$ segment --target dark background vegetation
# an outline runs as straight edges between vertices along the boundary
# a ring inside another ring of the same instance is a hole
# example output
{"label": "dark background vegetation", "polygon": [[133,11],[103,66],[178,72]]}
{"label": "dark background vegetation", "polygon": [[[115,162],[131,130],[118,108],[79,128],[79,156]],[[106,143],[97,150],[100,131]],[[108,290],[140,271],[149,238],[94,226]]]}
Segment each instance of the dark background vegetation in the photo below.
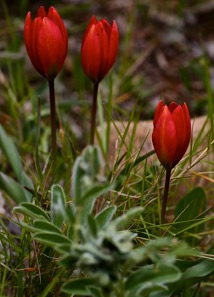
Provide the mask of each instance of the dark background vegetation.
{"label": "dark background vegetation", "polygon": [[[20,101],[29,94],[29,88],[33,86],[43,87],[43,81],[32,67],[28,60],[23,43],[23,24],[26,13],[30,9],[34,15],[39,6],[43,4],[47,8],[51,5],[55,5],[65,22],[69,35],[69,50],[65,66],[58,80],[58,87],[63,98],[67,103],[67,110],[74,115],[74,122],[76,112],[79,113],[79,107],[90,104],[90,95],[91,85],[82,72],[80,64],[80,54],[81,39],[86,26],[91,16],[104,17],[111,21],[115,19],[118,23],[120,34],[120,50],[114,70],[114,103],[119,113],[127,116],[132,107],[137,102],[143,105],[141,119],[150,119],[157,100],[161,97],[167,101],[176,100],[180,102],[186,100],[190,106],[192,115],[198,115],[206,113],[206,100],[204,66],[202,57],[206,54],[210,62],[210,73],[213,80],[214,37],[214,1],[191,1],[177,0],[169,1],[147,0],[83,1],[79,0],[55,1],[8,1],[2,0],[1,17],[1,56],[0,67],[12,88],[17,87],[15,94]],[[18,78],[21,82],[12,85],[10,67],[17,68],[16,64],[22,64],[24,68]],[[103,86],[104,100],[106,100],[105,89]],[[23,74],[28,74],[25,78]]]}

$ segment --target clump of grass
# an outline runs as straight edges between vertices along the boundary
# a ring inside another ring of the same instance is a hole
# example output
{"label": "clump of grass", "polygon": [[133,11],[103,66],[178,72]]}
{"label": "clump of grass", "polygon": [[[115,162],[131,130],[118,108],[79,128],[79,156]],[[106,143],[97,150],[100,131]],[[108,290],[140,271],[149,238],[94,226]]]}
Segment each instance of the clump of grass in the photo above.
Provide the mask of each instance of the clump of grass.
{"label": "clump of grass", "polygon": [[[0,123],[0,145],[1,153],[0,184],[1,194],[7,205],[7,210],[0,216],[0,296],[97,296],[101,297],[144,296],[212,296],[212,281],[214,273],[213,250],[213,206],[211,198],[213,193],[213,92],[210,80],[210,66],[207,59],[203,58],[203,63],[198,65],[204,73],[204,83],[206,90],[209,113],[197,135],[192,138],[189,151],[172,172],[169,204],[165,223],[161,223],[161,202],[163,191],[164,171],[157,160],[153,148],[146,146],[152,134],[141,131],[141,140],[136,146],[142,111],[144,107],[144,96],[152,90],[144,90],[141,95],[137,96],[143,77],[136,70],[143,58],[133,56],[130,63],[129,56],[131,38],[134,28],[131,22],[122,43],[125,49],[119,59],[116,69],[103,81],[98,96],[98,118],[99,127],[96,127],[96,146],[87,146],[90,96],[84,91],[90,85],[81,72],[79,57],[74,61],[75,73],[72,78],[79,84],[68,100],[64,101],[66,86],[64,73],[56,82],[59,126],[57,138],[58,143],[57,164],[52,168],[49,150],[50,127],[48,119],[49,111],[46,99],[48,90],[46,85],[32,75],[28,81],[24,68],[26,62],[23,55],[16,60],[17,51],[23,53],[14,30],[15,26],[4,2],[4,7],[9,35],[8,49],[14,53],[2,61],[3,70],[1,78],[3,102]],[[133,94],[137,97],[130,112],[121,108],[118,102],[123,102]],[[111,141],[113,133],[117,139],[115,143]],[[26,1],[22,1],[22,7],[27,7]],[[74,110],[71,118],[69,111]],[[125,76],[127,66],[129,70]]]}

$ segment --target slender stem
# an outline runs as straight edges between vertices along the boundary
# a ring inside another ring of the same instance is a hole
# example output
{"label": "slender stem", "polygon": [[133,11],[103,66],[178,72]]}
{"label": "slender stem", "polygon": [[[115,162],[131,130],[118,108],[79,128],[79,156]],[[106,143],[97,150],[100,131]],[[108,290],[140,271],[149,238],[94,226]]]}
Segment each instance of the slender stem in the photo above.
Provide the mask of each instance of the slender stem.
{"label": "slender stem", "polygon": [[165,218],[167,203],[169,190],[170,180],[171,173],[171,169],[167,169],[169,170],[166,170],[166,174],[165,183],[163,199],[162,203],[161,216],[161,222],[163,223],[165,222]]}
{"label": "slender stem", "polygon": [[93,95],[93,100],[91,116],[91,125],[90,140],[90,144],[93,145],[94,143],[95,129],[96,119],[97,103],[97,99],[98,89],[99,83],[95,82],[94,84]]}
{"label": "slender stem", "polygon": [[49,80],[49,85],[50,103],[50,108],[51,126],[51,147],[52,157],[54,168],[56,164],[56,152],[57,148],[56,143],[56,108],[55,97],[54,80]]}

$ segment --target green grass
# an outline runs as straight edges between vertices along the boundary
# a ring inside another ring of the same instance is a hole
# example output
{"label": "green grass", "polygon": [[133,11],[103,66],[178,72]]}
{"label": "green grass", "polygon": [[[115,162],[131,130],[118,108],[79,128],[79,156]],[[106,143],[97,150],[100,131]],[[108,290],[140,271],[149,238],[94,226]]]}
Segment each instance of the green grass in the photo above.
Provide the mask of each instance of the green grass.
{"label": "green grass", "polygon": [[[136,132],[139,121],[152,118],[155,106],[154,93],[155,86],[148,87],[144,66],[148,60],[153,65],[154,44],[145,53],[136,48],[136,29],[141,11],[146,12],[146,6],[139,4],[124,20],[127,25],[126,30],[120,35],[120,50],[115,67],[100,84],[98,106],[96,141],[104,161],[87,147],[89,136],[90,109],[92,98],[92,87],[81,68],[78,43],[91,13],[91,5],[59,4],[59,10],[67,21],[71,38],[76,39],[75,49],[70,49],[66,63],[56,82],[58,134],[57,168],[52,167],[50,155],[50,129],[48,95],[48,85],[34,70],[27,59],[22,39],[22,26],[26,11],[37,8],[34,2],[22,0],[12,8],[19,13],[14,17],[5,1],[1,1],[4,25],[1,29],[5,55],[0,62],[1,107],[0,116],[0,149],[1,153],[0,180],[1,194],[7,207],[6,213],[0,216],[0,296],[22,297],[35,296],[94,296],[98,297],[165,296],[164,285],[171,292],[168,296],[193,297],[213,296],[213,200],[213,90],[211,80],[211,62],[204,52],[199,59],[193,58],[188,65],[181,65],[179,71],[182,83],[191,94],[196,76],[203,88],[203,94],[199,92],[197,101],[189,102],[192,116],[200,114],[200,105],[208,116],[196,138],[192,139],[189,152],[172,172],[166,223],[162,225],[160,215],[164,181],[164,172],[152,148],[149,152],[144,150],[149,136],[142,131],[142,142],[136,148]],[[164,9],[181,16],[187,7],[185,1],[178,1],[175,9],[170,8],[170,1]],[[113,130],[119,140],[115,144],[115,157],[109,158]],[[147,278],[158,293],[151,294],[148,284],[143,280]],[[141,294],[132,283],[134,277],[138,286],[146,285]],[[89,293],[84,286],[84,280],[93,281]],[[38,207],[30,211],[26,202],[30,202]],[[79,15],[84,23],[74,22]],[[99,15],[105,15],[99,5]],[[45,228],[55,228],[57,234]],[[60,239],[70,243],[61,245]],[[108,207],[108,212],[103,216],[103,210]],[[140,209],[141,213],[134,213],[135,208]],[[152,23],[147,14],[148,26]],[[46,215],[38,214],[38,209]],[[53,216],[53,206],[56,212]]]}

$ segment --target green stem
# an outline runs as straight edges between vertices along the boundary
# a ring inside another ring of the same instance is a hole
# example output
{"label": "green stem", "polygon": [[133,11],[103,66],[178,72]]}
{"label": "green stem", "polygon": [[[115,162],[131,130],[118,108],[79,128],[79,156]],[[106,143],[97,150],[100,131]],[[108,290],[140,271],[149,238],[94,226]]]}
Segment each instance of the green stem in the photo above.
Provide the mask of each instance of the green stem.
{"label": "green stem", "polygon": [[162,204],[161,215],[161,222],[163,223],[165,222],[165,218],[167,203],[169,190],[170,180],[171,173],[171,169],[167,169],[169,170],[166,170],[166,176],[165,181],[164,192]]}
{"label": "green stem", "polygon": [[97,99],[98,89],[99,83],[95,82],[94,84],[93,95],[93,100],[91,116],[91,125],[90,140],[90,144],[93,145],[94,143],[95,129],[96,119],[97,103]]}
{"label": "green stem", "polygon": [[56,140],[56,110],[55,95],[54,80],[49,80],[49,85],[50,103],[50,108],[51,126],[51,147],[52,159],[54,167],[55,167],[56,163],[56,153],[57,149]]}

